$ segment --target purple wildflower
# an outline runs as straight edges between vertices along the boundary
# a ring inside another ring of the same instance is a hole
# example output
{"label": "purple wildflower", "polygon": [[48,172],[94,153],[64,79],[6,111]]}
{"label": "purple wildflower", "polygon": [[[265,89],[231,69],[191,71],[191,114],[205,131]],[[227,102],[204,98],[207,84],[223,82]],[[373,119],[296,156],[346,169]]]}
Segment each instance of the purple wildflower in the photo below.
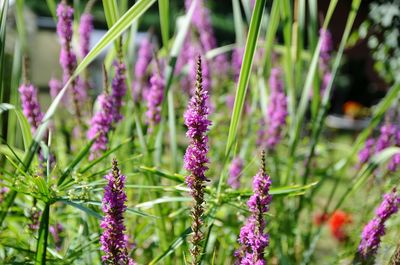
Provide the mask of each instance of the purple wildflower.
{"label": "purple wildflower", "polygon": [[243,161],[240,157],[236,157],[232,162],[229,169],[229,175],[228,184],[234,189],[238,189],[240,186],[240,176],[243,169]]}
{"label": "purple wildflower", "polygon": [[6,194],[9,190],[9,188],[7,187],[0,187],[0,204],[3,202]]}
{"label": "purple wildflower", "polygon": [[132,85],[132,94],[135,100],[139,100],[141,98],[141,94],[143,91],[143,86],[147,84],[145,84],[145,79],[147,72],[147,70],[152,59],[153,53],[153,46],[149,39],[145,38],[141,41],[137,56],[137,59],[135,67],[135,80]]}
{"label": "purple wildflower", "polygon": [[232,66],[233,74],[235,82],[237,82],[239,77],[242,64],[243,56],[244,52],[244,48],[242,47],[238,47],[234,49],[232,53]]}
{"label": "purple wildflower", "polygon": [[124,213],[127,208],[125,204],[128,199],[124,190],[125,186],[126,177],[120,173],[116,159],[113,159],[112,166],[112,170],[105,178],[108,182],[104,189],[104,196],[102,202],[102,209],[105,214],[100,226],[103,230],[103,233],[100,238],[101,248],[105,253],[102,257],[104,264],[127,264],[131,265],[135,263],[133,261],[128,255],[127,247],[128,243],[128,236],[124,234],[126,228],[124,224]]}
{"label": "purple wildflower", "polygon": [[147,100],[147,109],[146,114],[147,120],[149,127],[149,132],[152,132],[155,125],[159,123],[161,119],[161,104],[163,100],[164,94],[164,80],[160,74],[155,72],[150,79],[150,88],[148,92],[146,100]]}
{"label": "purple wildflower", "polygon": [[[398,168],[400,165],[400,153],[396,153],[391,159],[388,165],[388,169],[393,172],[395,172]],[[397,131],[395,137],[395,143],[397,147],[400,147],[400,128],[397,128]]]}
{"label": "purple wildflower", "polygon": [[22,107],[24,115],[27,117],[28,121],[31,126],[31,132],[34,133],[38,127],[42,120],[44,115],[41,111],[40,105],[37,96],[38,91],[37,90],[32,84],[22,84],[19,88],[19,92],[20,94]]}
{"label": "purple wildflower", "polygon": [[30,218],[30,223],[28,225],[29,230],[33,231],[37,231],[39,228],[39,220],[41,216],[42,212],[43,211],[39,210],[36,206],[33,206],[30,213],[29,220]]}
{"label": "purple wildflower", "polygon": [[365,143],[365,145],[363,149],[358,153],[358,157],[361,164],[368,162],[374,151],[375,140],[373,138],[369,138]]}
{"label": "purple wildflower", "polygon": [[113,106],[114,102],[112,97],[106,93],[102,93],[98,98],[99,106],[100,107],[97,113],[93,117],[90,123],[90,128],[87,133],[87,137],[91,140],[96,138],[94,143],[91,148],[91,152],[90,159],[91,160],[98,156],[101,151],[105,151],[107,149],[108,137],[108,133],[111,129],[112,124],[113,120]]}
{"label": "purple wildflower", "polygon": [[240,249],[235,252],[237,259],[236,264],[245,265],[260,264],[266,264],[264,257],[264,250],[269,244],[269,237],[268,233],[264,232],[266,225],[264,215],[269,209],[269,207],[272,197],[269,192],[271,181],[265,170],[265,154],[263,151],[262,156],[262,165],[260,171],[253,177],[253,194],[247,202],[251,214],[246,223],[241,229],[239,237]]}
{"label": "purple wildflower", "polygon": [[51,234],[53,238],[56,248],[57,251],[60,251],[62,246],[63,240],[62,234],[64,231],[64,229],[61,223],[57,223],[56,225],[53,225],[49,227],[49,231]]}
{"label": "purple wildflower", "polygon": [[383,150],[391,146],[393,137],[395,136],[396,130],[395,126],[389,123],[386,123],[386,124],[382,126],[380,130],[380,134],[377,140],[376,145],[376,151],[378,152]]}
{"label": "purple wildflower", "polygon": [[[73,31],[72,27],[74,10],[63,1],[58,5],[57,10],[58,21],[57,24],[57,31],[61,44],[61,48],[59,61],[61,66],[63,70],[63,83],[65,84],[69,79],[72,75],[77,65],[77,59],[75,54],[72,50],[71,41],[72,41]],[[86,92],[83,88],[82,82],[77,78],[71,82],[71,87],[75,109],[79,124],[81,121],[81,115],[80,104],[86,97]]]}
{"label": "purple wildflower", "polygon": [[61,90],[62,88],[62,83],[57,79],[53,78],[49,81],[48,85],[50,90],[50,94],[53,99],[56,97]]}
{"label": "purple wildflower", "polygon": [[197,79],[195,92],[189,103],[188,108],[184,115],[185,124],[188,128],[186,136],[191,140],[184,156],[184,168],[191,173],[186,178],[186,182],[190,190],[190,192],[194,200],[194,204],[191,211],[191,215],[193,220],[192,225],[192,229],[193,233],[191,241],[193,245],[192,249],[190,250],[192,257],[192,264],[198,264],[198,260],[201,252],[201,241],[204,236],[201,230],[203,223],[201,218],[204,212],[204,182],[209,180],[205,177],[205,172],[208,168],[206,164],[210,161],[207,159],[208,147],[208,138],[206,134],[211,123],[208,119],[208,106],[207,108],[208,91],[202,87],[202,67],[201,58],[199,55],[197,62]]}
{"label": "purple wildflower", "polygon": [[112,87],[113,109],[113,122],[118,122],[124,117],[121,113],[121,108],[123,104],[123,98],[125,95],[127,89],[126,84],[126,77],[125,75],[126,67],[124,63],[120,61],[114,63],[115,72],[114,77],[112,81]]}
{"label": "purple wildflower", "polygon": [[267,128],[266,133],[263,129],[259,131],[259,136],[258,143],[265,146],[268,149],[272,150],[280,142],[282,135],[282,127],[286,124],[287,110],[287,99],[284,93],[283,88],[283,82],[281,78],[281,71],[277,68],[272,68],[269,83],[271,91],[269,99],[269,103],[267,111],[267,117],[265,121],[265,125]]}
{"label": "purple wildflower", "polygon": [[93,23],[93,16],[89,13],[84,12],[86,13],[83,13],[80,19],[79,29],[80,39],[80,55],[82,58],[86,56],[89,52],[90,48],[90,36],[94,28]]}
{"label": "purple wildflower", "polygon": [[[196,29],[200,38],[200,42],[205,51],[208,51],[216,47],[216,38],[215,40],[214,32],[212,27],[210,13],[208,8],[204,4],[204,0],[197,0],[195,10],[194,8],[194,13],[192,17],[192,23]],[[185,0],[185,6],[187,11],[188,11],[193,1],[194,0]]]}
{"label": "purple wildflower", "polygon": [[320,51],[320,64],[321,68],[324,73],[328,71],[329,67],[329,62],[331,58],[331,53],[333,48],[332,37],[332,36],[329,30],[320,29],[321,48]]}
{"label": "purple wildflower", "polygon": [[362,237],[361,241],[359,245],[358,252],[361,256],[361,258],[366,260],[373,259],[378,249],[380,244],[381,238],[385,233],[385,223],[391,216],[397,212],[400,204],[400,196],[397,195],[396,189],[393,189],[391,193],[386,194],[383,196],[383,200],[380,206],[375,212],[376,216],[365,226],[362,233]]}

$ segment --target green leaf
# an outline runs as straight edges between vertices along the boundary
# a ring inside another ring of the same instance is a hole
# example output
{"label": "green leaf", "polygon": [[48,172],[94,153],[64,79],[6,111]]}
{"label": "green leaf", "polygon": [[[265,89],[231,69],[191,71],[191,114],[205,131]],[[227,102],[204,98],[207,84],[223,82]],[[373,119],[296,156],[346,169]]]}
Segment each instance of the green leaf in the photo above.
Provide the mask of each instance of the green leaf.
{"label": "green leaf", "polygon": [[14,106],[10,104],[6,103],[1,103],[0,106],[0,116],[3,112],[12,110],[16,114],[21,130],[25,150],[27,150],[29,147],[32,141],[32,136],[29,123],[23,113]]}
{"label": "green leaf", "polygon": [[242,66],[241,67],[237,89],[235,98],[233,111],[230,124],[226,147],[225,154],[226,158],[228,156],[232,146],[236,139],[239,122],[242,112],[247,89],[255,51],[257,45],[257,41],[264,7],[266,0],[257,0],[254,9],[250,24],[249,32],[246,43]]}
{"label": "green leaf", "polygon": [[86,156],[89,152],[91,147],[96,139],[97,138],[94,138],[77,154],[73,160],[66,168],[60,177],[57,183],[58,186],[61,186],[65,180],[71,173],[75,168]]}
{"label": "green leaf", "polygon": [[153,200],[141,203],[137,205],[136,204],[136,208],[152,208],[154,205],[159,204],[174,202],[188,202],[192,201],[192,198],[190,197],[163,197]]}
{"label": "green leaf", "polygon": [[45,208],[42,214],[40,223],[39,232],[38,230],[39,237],[37,241],[35,265],[45,265],[46,263],[46,254],[48,238],[49,226],[50,209],[50,205],[46,204]]}
{"label": "green leaf", "polygon": [[160,21],[161,31],[163,46],[167,48],[168,47],[169,33],[169,11],[170,13],[169,4],[169,0],[158,0],[159,11]]}
{"label": "green leaf", "polygon": [[75,202],[65,199],[60,199],[58,200],[64,203],[80,210],[84,212],[88,215],[96,218],[97,219],[101,220],[102,218],[102,216],[93,210],[85,206],[80,202]]}
{"label": "green leaf", "polygon": [[139,169],[140,171],[152,174],[159,176],[175,181],[179,183],[183,183],[185,181],[185,177],[179,174],[175,173],[170,173],[160,170],[157,169],[153,167],[140,166]]}
{"label": "green leaf", "polygon": [[153,265],[156,264],[161,261],[165,258],[172,254],[175,250],[179,248],[185,240],[188,235],[192,232],[191,228],[189,227],[178,237],[175,239],[163,253],[154,259],[149,263],[149,265]]}

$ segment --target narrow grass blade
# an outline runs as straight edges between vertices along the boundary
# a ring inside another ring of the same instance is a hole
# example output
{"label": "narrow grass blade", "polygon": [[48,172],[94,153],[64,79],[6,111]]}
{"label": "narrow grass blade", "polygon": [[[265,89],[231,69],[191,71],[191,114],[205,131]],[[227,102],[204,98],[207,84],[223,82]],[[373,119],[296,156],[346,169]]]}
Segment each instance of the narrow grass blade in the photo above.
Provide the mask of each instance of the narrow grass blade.
{"label": "narrow grass blade", "polygon": [[184,183],[185,177],[181,175],[175,173],[175,174],[168,173],[164,171],[156,169],[157,168],[152,168],[144,166],[140,166],[139,169],[140,171],[152,174],[166,178],[174,181],[180,183]]}
{"label": "narrow grass blade", "polygon": [[28,149],[32,141],[32,137],[29,123],[23,113],[14,106],[10,104],[6,103],[1,103],[0,106],[0,116],[3,112],[8,111],[14,111],[14,112],[17,117],[21,130],[25,150],[29,150]]}
{"label": "narrow grass blade", "polygon": [[167,249],[160,255],[154,259],[149,263],[149,265],[153,265],[158,263],[170,255],[178,249],[186,239],[186,238],[192,231],[190,227],[189,227],[177,238],[173,241]]}
{"label": "narrow grass blade", "polygon": [[64,203],[80,210],[84,212],[90,216],[94,217],[99,220],[103,219],[102,218],[102,216],[93,210],[89,208],[88,208],[80,203],[71,201],[69,200],[63,199],[58,200]]}
{"label": "narrow grass blade", "polygon": [[251,19],[249,32],[246,43],[242,66],[241,69],[235,98],[233,111],[228,135],[225,153],[226,158],[228,156],[231,148],[236,139],[239,122],[242,113],[243,107],[248,85],[251,70],[258,37],[263,12],[266,0],[257,0],[254,9],[253,14]]}
{"label": "narrow grass blade", "polygon": [[242,47],[245,43],[244,30],[244,24],[242,18],[242,14],[241,12],[239,0],[232,0],[233,13],[234,19],[235,30],[236,44],[240,46],[238,47]]}
{"label": "narrow grass blade", "polygon": [[264,71],[263,69],[264,76],[268,76],[271,66],[271,57],[273,44],[275,40],[275,37],[277,29],[279,24],[280,18],[280,5],[281,1],[273,1],[269,20],[265,39],[264,50]]}
{"label": "narrow grass blade", "polygon": [[169,11],[170,13],[169,6],[169,0],[158,0],[159,11],[160,21],[161,31],[163,46],[167,48],[168,47],[169,33]]}
{"label": "narrow grass blade", "polygon": [[86,156],[89,152],[91,147],[96,139],[97,138],[94,138],[77,154],[71,163],[67,166],[57,182],[57,186],[61,186],[65,180],[75,168]]}
{"label": "narrow grass blade", "polygon": [[[5,92],[4,81],[6,80],[4,76],[5,72],[5,52],[6,30],[6,22],[8,10],[8,2],[10,1],[2,0],[0,8],[1,8],[0,13],[0,98],[1,102],[5,102],[4,97],[5,96]],[[5,125],[6,124],[0,124],[0,128]]]}
{"label": "narrow grass blade", "polygon": [[36,253],[35,261],[35,265],[45,265],[46,263],[46,254],[48,238],[49,228],[50,206],[51,205],[47,204],[46,205],[41,217],[40,225],[38,233],[39,235],[37,242]]}

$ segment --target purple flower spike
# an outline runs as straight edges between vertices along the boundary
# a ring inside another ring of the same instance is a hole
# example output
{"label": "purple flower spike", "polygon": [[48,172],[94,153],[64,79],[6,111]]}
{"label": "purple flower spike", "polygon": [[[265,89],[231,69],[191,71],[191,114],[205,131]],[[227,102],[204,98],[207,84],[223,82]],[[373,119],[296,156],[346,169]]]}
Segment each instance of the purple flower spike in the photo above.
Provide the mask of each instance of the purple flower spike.
{"label": "purple flower spike", "polygon": [[184,168],[191,173],[186,178],[186,182],[189,188],[194,201],[191,212],[192,220],[192,228],[193,234],[191,240],[193,246],[190,251],[192,256],[192,264],[198,264],[201,251],[201,241],[204,236],[201,230],[202,224],[203,226],[202,216],[204,212],[204,182],[209,180],[205,177],[205,172],[208,168],[206,164],[210,161],[207,159],[208,147],[208,138],[206,134],[211,123],[211,122],[208,118],[209,111],[207,106],[208,92],[202,85],[202,65],[201,58],[199,55],[197,62],[197,76],[196,89],[193,96],[190,101],[187,109],[184,115],[185,124],[188,128],[186,135],[190,141],[189,145],[184,156]]}
{"label": "purple flower spike", "polygon": [[[57,15],[58,19],[57,26],[57,32],[60,40],[61,46],[60,57],[59,61],[61,66],[63,70],[63,84],[66,84],[69,79],[72,75],[77,65],[77,59],[75,54],[72,50],[71,41],[72,41],[73,31],[72,25],[73,21],[73,16],[74,10],[63,1],[57,6]],[[80,124],[81,122],[81,106],[82,101],[86,98],[86,92],[82,83],[78,77],[71,82],[71,88],[73,97],[73,101],[77,117]]]}
{"label": "purple flower spike", "polygon": [[126,75],[125,77],[126,68],[125,64],[120,61],[114,63],[114,67],[115,71],[114,77],[112,81],[112,87],[113,109],[114,107],[113,114],[113,122],[118,122],[124,117],[121,113],[121,108],[123,104],[123,98],[125,95],[127,89],[126,84]]}
{"label": "purple flower spike", "polygon": [[145,38],[141,41],[137,56],[137,59],[135,67],[135,79],[132,85],[132,93],[133,97],[137,102],[142,96],[143,90],[143,86],[145,86],[145,79],[147,72],[147,70],[152,59],[153,55],[153,46],[149,39]]}
{"label": "purple flower spike", "polygon": [[[212,27],[210,14],[209,10],[205,5],[203,0],[196,0],[196,4],[192,18],[192,23],[198,32],[199,34],[201,44],[205,51],[208,51],[216,47],[216,40],[214,34],[213,28]],[[185,7],[188,12],[193,0],[185,0]]]}
{"label": "purple flower spike", "polygon": [[380,135],[376,143],[376,151],[381,151],[386,148],[390,147],[392,143],[392,139],[394,138],[396,131],[396,130],[395,126],[389,123],[383,125],[380,130]]}
{"label": "purple flower spike", "polygon": [[235,82],[237,82],[239,77],[242,64],[243,57],[244,53],[244,48],[242,47],[233,49],[232,58],[232,66],[233,74]]}
{"label": "purple flower spike", "polygon": [[103,230],[103,233],[100,238],[101,249],[106,254],[102,256],[103,264],[127,264],[131,265],[135,264],[131,258],[128,255],[127,247],[128,243],[128,237],[124,233],[126,229],[124,222],[124,214],[127,208],[125,204],[128,199],[124,190],[125,186],[126,177],[120,173],[116,159],[113,159],[112,166],[112,170],[105,178],[108,182],[104,189],[104,196],[102,202],[102,209],[105,215],[100,225]]}
{"label": "purple flower spike", "polygon": [[360,244],[359,245],[358,252],[362,260],[369,260],[373,259],[376,254],[379,247],[381,241],[381,237],[385,235],[385,223],[391,216],[397,212],[400,204],[400,196],[397,195],[396,189],[393,189],[391,193],[386,194],[383,196],[383,200],[379,208],[375,212],[376,216],[364,227]]}
{"label": "purple flower spike", "polygon": [[163,100],[164,94],[164,86],[165,88],[164,80],[159,73],[154,73],[150,79],[150,88],[146,97],[147,103],[147,109],[146,113],[147,121],[149,126],[148,128],[149,132],[153,131],[155,125],[159,123],[161,119],[161,105]]}
{"label": "purple flower spike", "polygon": [[373,138],[369,138],[365,143],[365,145],[363,149],[358,153],[359,162],[362,164],[368,162],[373,153],[374,149],[375,141]]}
{"label": "purple flower spike", "polygon": [[94,143],[91,148],[91,154],[89,158],[91,161],[95,158],[103,151],[107,150],[108,137],[108,133],[111,129],[113,120],[113,106],[114,102],[112,97],[106,93],[102,93],[98,98],[99,106],[100,106],[99,110],[93,117],[90,123],[91,125],[89,130],[87,133],[87,137],[91,140],[96,138]]}
{"label": "purple flower spike", "polygon": [[53,226],[53,225],[49,227],[49,231],[53,237],[55,244],[57,252],[58,251],[60,251],[62,246],[63,240],[63,238],[61,234],[63,233],[64,229],[61,223],[57,223],[57,224]]}
{"label": "purple flower spike", "polygon": [[269,81],[270,89],[271,89],[267,111],[267,117],[265,121],[266,131],[262,130],[259,131],[259,135],[258,144],[265,146],[268,150],[273,150],[280,141],[282,137],[282,130],[286,123],[287,111],[287,99],[284,93],[283,88],[283,82],[281,78],[281,71],[277,68],[272,68]]}
{"label": "purple flower spike", "polygon": [[93,16],[89,13],[83,13],[80,19],[79,29],[80,39],[80,55],[83,59],[89,52],[90,48],[90,37],[92,32],[94,28],[93,23]]}
{"label": "purple flower spike", "polygon": [[50,90],[50,94],[53,99],[56,97],[61,90],[62,88],[62,83],[57,79],[53,78],[49,81],[48,85]]}
{"label": "purple flower spike", "polygon": [[232,162],[229,169],[229,174],[230,176],[228,180],[228,184],[234,189],[236,189],[240,188],[240,176],[243,169],[243,161],[240,157],[236,157]]}
{"label": "purple flower spike", "polygon": [[264,257],[264,250],[269,244],[269,237],[268,233],[264,232],[266,225],[264,215],[269,209],[269,207],[272,197],[269,193],[271,181],[265,170],[265,154],[263,151],[262,156],[262,165],[260,171],[253,177],[253,194],[247,202],[251,214],[246,223],[241,229],[239,237],[239,242],[241,246],[235,253],[237,259],[236,264],[244,265],[261,264],[266,264]]}
{"label": "purple flower spike", "polygon": [[31,84],[22,84],[19,88],[19,90],[23,112],[31,126],[31,132],[34,133],[40,124],[42,120],[44,115],[41,111],[40,105],[37,96],[37,89]]}

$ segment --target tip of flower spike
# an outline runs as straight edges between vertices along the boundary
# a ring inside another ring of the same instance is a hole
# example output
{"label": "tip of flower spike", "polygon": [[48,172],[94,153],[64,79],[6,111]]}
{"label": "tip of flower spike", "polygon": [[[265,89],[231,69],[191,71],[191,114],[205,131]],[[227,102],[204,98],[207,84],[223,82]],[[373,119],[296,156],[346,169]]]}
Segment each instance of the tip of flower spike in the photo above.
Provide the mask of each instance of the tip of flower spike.
{"label": "tip of flower spike", "polygon": [[202,60],[200,55],[198,55],[196,65],[197,70],[196,71],[196,92],[198,92],[202,91],[203,87],[202,86]]}
{"label": "tip of flower spike", "polygon": [[265,150],[262,150],[261,155],[261,169],[263,173],[266,173],[266,165],[265,167],[266,163],[266,157]]}

